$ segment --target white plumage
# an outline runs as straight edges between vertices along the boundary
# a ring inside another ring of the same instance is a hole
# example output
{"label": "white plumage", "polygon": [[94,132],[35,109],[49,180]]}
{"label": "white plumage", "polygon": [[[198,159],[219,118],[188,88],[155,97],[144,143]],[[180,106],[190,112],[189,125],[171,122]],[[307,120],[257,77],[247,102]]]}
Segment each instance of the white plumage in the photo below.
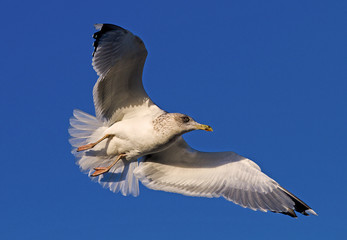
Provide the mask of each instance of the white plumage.
{"label": "white plumage", "polygon": [[95,117],[78,110],[74,110],[74,115],[70,121],[71,127],[69,131],[71,136],[70,143],[74,147],[73,152],[82,171],[88,173],[90,177],[114,192],[120,192],[124,195],[138,196],[139,192],[138,179],[147,187],[152,189],[179,193],[190,196],[213,197],[222,197],[239,205],[256,210],[277,212],[296,217],[294,210],[305,215],[316,214],[311,208],[262,172],[257,164],[233,152],[220,152],[212,153],[200,152],[191,148],[183,139],[181,135],[187,132],[198,129],[212,131],[209,126],[197,123],[191,118],[185,115],[176,113],[168,113],[162,110],[150,100],[142,85],[142,73],[147,54],[145,46],[141,39],[123,28],[109,24],[97,24],[96,27],[99,31],[94,34],[94,41],[93,66],[99,77],[93,91],[96,113]]}

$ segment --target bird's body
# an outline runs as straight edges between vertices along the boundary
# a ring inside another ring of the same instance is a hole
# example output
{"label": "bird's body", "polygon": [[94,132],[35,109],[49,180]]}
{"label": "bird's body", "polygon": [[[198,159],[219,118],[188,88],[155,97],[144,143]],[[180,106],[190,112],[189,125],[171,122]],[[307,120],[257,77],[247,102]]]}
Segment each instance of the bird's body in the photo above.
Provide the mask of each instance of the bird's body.
{"label": "bird's body", "polygon": [[157,132],[152,125],[156,118],[165,113],[154,105],[149,109],[144,109],[143,111],[139,111],[136,115],[123,118],[122,121],[116,122],[106,129],[103,135],[110,134],[114,136],[108,140],[107,146],[101,146],[106,147],[106,151],[107,155],[111,156],[115,156],[124,153],[126,154],[126,159],[129,160],[136,159],[146,154],[153,152],[162,139],[157,139]]}
{"label": "bird's body", "polygon": [[179,113],[168,113],[160,108],[150,100],[142,85],[142,72],[146,57],[147,51],[141,39],[130,32],[118,26],[107,24],[96,24],[98,32],[94,34],[93,66],[99,76],[93,92],[96,114],[96,118],[79,110],[74,110],[74,116],[70,121],[71,127],[69,131],[72,137],[70,140],[80,168],[105,187],[114,192],[120,191],[124,196],[130,194],[135,196],[139,194],[138,180],[151,189],[174,192],[192,196],[215,197],[221,196],[242,206],[256,210],[277,212],[296,217],[294,210],[306,215],[311,214],[316,214],[311,208],[262,172],[257,164],[233,152],[223,152],[211,153],[201,152],[191,148],[181,137],[184,133],[198,129],[212,131],[211,127],[198,123],[189,116]]}

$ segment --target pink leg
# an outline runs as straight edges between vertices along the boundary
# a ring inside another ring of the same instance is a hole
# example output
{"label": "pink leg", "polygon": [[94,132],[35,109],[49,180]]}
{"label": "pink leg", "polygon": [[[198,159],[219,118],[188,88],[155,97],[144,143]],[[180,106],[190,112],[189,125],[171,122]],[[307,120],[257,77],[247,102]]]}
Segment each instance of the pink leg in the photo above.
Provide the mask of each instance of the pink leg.
{"label": "pink leg", "polygon": [[94,168],[95,171],[91,176],[95,177],[108,172],[120,159],[126,156],[125,154],[121,154],[119,155],[118,155],[116,159],[107,167],[100,167]]}
{"label": "pink leg", "polygon": [[87,150],[92,148],[96,145],[102,141],[107,138],[111,138],[115,135],[111,134],[106,134],[105,136],[100,139],[96,142],[95,143],[91,143],[81,146],[77,148],[77,152]]}

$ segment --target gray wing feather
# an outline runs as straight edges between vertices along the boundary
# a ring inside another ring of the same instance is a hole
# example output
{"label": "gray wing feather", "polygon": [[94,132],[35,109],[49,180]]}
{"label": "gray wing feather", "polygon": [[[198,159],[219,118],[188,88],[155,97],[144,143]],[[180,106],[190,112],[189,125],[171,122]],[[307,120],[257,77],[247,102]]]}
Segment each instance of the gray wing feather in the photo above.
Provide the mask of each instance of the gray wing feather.
{"label": "gray wing feather", "polygon": [[[314,213],[307,205],[290,193],[285,190],[275,181],[262,172],[257,164],[233,152],[218,152],[214,153],[200,152],[193,149],[181,138],[171,147],[164,151],[146,156],[134,173],[139,180],[146,186],[152,189],[178,193],[191,196],[212,197],[218,197],[222,196],[228,200],[245,207],[255,210],[279,212],[295,217],[294,210],[301,212],[306,215],[306,211],[310,213]],[[294,201],[293,196],[299,201]]]}
{"label": "gray wing feather", "polygon": [[99,30],[93,36],[95,39],[94,45],[95,49],[93,55],[93,60],[92,64],[99,77],[97,82],[94,87],[93,92],[94,101],[97,117],[106,119],[112,123],[121,119],[124,114],[124,109],[141,105],[149,98],[143,87],[142,80],[142,73],[147,54],[147,51],[143,42],[140,38],[134,35],[130,32],[118,26],[107,24],[98,24],[94,26]]}

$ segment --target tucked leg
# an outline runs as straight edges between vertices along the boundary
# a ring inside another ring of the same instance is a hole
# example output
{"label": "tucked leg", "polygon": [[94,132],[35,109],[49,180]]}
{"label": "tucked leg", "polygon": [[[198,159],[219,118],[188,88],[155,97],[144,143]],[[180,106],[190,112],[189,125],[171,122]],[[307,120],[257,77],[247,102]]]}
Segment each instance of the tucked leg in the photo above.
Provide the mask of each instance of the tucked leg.
{"label": "tucked leg", "polygon": [[94,168],[95,171],[91,176],[95,177],[108,172],[120,159],[126,156],[125,154],[121,154],[119,155],[118,155],[116,159],[107,167],[100,167]]}
{"label": "tucked leg", "polygon": [[106,134],[105,136],[100,139],[96,142],[95,143],[91,143],[81,146],[77,148],[77,152],[90,149],[94,147],[96,145],[102,141],[107,138],[111,138],[115,135],[111,134]]}

